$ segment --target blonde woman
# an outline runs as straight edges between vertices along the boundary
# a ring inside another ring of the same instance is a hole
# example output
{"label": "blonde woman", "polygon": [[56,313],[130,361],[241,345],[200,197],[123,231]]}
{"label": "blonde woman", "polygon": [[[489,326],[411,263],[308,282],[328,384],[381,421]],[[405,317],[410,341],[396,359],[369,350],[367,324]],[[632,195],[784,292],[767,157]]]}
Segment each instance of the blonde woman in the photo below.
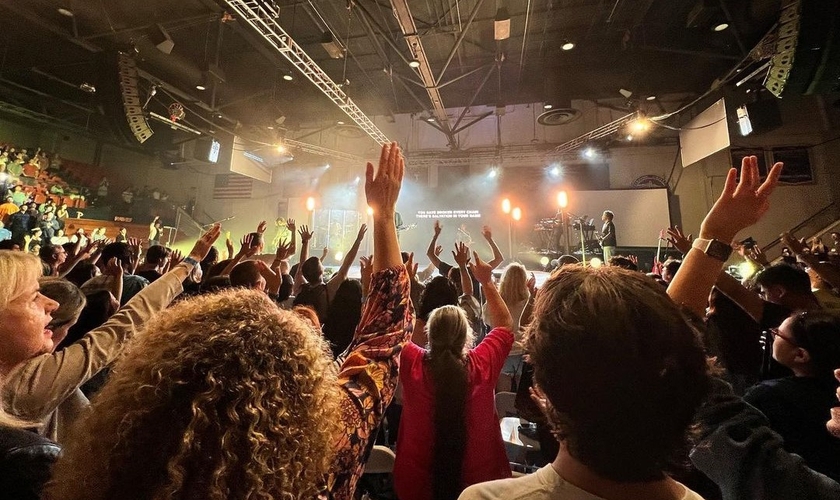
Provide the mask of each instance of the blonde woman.
{"label": "blonde woman", "polygon": [[[511,263],[503,273],[499,285],[499,294],[510,312],[512,323],[511,331],[514,335],[514,344],[502,370],[502,374],[509,376],[515,383],[521,370],[523,351],[522,342],[525,325],[519,324],[531,296],[529,289],[533,287],[533,274],[530,279],[524,266],[518,263]],[[487,313],[487,303],[485,303],[482,312],[484,322],[493,329],[498,325],[493,324],[493,317]],[[498,388],[505,391],[511,390],[510,386]],[[504,378],[499,383],[507,383],[508,379]]]}
{"label": "blonde woman", "polygon": [[2,399],[10,413],[23,419],[41,424],[39,432],[59,443],[71,424],[89,403],[78,388],[116,359],[122,351],[125,344],[150,317],[164,309],[182,290],[182,282],[205,255],[220,232],[218,225],[201,237],[186,260],[153,284],[147,287],[104,324],[65,349],[54,353],[54,332],[48,327],[59,304],[40,293],[38,279],[41,274],[41,264],[37,258],[21,252],[0,251],[0,274],[3,278],[3,284],[0,288],[0,375],[5,376],[5,388]]}

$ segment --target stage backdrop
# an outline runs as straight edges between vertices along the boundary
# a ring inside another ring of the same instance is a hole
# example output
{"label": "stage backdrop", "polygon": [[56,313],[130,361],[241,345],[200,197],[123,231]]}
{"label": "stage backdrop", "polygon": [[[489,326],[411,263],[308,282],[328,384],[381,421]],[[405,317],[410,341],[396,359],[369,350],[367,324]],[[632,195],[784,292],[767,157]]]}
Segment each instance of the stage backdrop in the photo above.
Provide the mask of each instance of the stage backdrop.
{"label": "stage backdrop", "polygon": [[618,247],[655,247],[660,230],[668,227],[670,222],[668,195],[668,189],[662,189],[644,189],[577,191],[569,193],[568,211],[577,216],[596,219],[594,223],[599,233],[603,223],[600,218],[605,209],[614,212]]}

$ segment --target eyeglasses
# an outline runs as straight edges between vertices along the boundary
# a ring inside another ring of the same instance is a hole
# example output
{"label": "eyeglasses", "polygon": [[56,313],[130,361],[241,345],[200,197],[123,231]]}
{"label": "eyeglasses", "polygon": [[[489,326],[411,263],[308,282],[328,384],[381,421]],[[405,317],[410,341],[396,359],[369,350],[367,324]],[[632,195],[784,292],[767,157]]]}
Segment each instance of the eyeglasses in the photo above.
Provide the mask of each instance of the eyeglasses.
{"label": "eyeglasses", "polygon": [[777,328],[770,328],[769,331],[774,338],[777,337],[781,338],[786,341],[792,345],[796,347],[798,347],[798,345],[795,341],[790,338],[786,336],[781,334],[780,330]]}

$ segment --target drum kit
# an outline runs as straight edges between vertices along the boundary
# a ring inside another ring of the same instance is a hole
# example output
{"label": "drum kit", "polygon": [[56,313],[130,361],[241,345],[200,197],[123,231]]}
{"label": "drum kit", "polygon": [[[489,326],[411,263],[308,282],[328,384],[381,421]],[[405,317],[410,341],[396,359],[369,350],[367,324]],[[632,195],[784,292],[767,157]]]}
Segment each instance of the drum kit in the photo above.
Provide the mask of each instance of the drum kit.
{"label": "drum kit", "polygon": [[[563,238],[563,221],[560,214],[554,217],[540,219],[534,226],[533,230],[535,235],[534,240],[535,251],[542,253],[564,253]],[[590,218],[586,215],[580,216],[565,212],[566,223],[574,236],[569,242],[572,249],[576,249],[575,253],[581,253],[582,241],[587,253],[595,253],[600,251],[600,247],[594,218]]]}

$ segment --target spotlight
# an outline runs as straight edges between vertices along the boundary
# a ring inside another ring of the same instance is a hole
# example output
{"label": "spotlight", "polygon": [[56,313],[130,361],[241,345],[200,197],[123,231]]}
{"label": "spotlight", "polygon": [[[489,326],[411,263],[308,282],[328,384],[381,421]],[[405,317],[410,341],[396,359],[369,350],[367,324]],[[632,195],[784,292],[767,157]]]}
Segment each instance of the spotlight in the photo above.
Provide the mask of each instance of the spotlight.
{"label": "spotlight", "polygon": [[315,199],[312,197],[308,197],[306,201],[306,209],[309,211],[313,211],[315,207]]}
{"label": "spotlight", "polygon": [[361,179],[360,176],[356,176],[354,182],[355,184],[359,184]]}
{"label": "spotlight", "polygon": [[650,122],[645,118],[640,118],[631,122],[629,127],[633,132],[640,133],[649,130],[650,126]]}
{"label": "spotlight", "polygon": [[656,96],[655,95],[651,95],[647,97],[646,98],[647,101],[652,101],[656,100]]}
{"label": "spotlight", "polygon": [[519,221],[521,219],[522,215],[521,209],[518,207],[516,207],[512,209],[512,214],[511,212],[512,217],[515,221]]}
{"label": "spotlight", "polygon": [[330,164],[325,164],[325,167],[324,168],[328,170],[331,166]]}
{"label": "spotlight", "polygon": [[277,144],[279,145],[276,145],[276,151],[281,154],[286,152],[287,150],[285,146],[281,144]]}
{"label": "spotlight", "polygon": [[721,23],[715,26],[714,26],[713,30],[716,32],[721,32],[725,30],[729,27],[729,24],[727,23]]}
{"label": "spotlight", "polygon": [[753,128],[751,122],[746,105],[743,105],[736,109],[737,120],[739,127],[740,134],[743,136],[747,136],[753,132]]}
{"label": "spotlight", "polygon": [[590,147],[587,147],[583,152],[583,156],[590,159],[595,157],[596,153],[594,149]]}
{"label": "spotlight", "polygon": [[628,134],[626,137],[626,140],[629,142],[633,141],[634,138],[632,134]]}
{"label": "spotlight", "polygon": [[565,209],[568,205],[568,196],[566,191],[560,191],[557,196],[557,200],[559,207]]}
{"label": "spotlight", "polygon": [[540,261],[541,266],[546,267],[550,263],[550,259],[546,256],[544,256],[540,259],[539,263]]}
{"label": "spotlight", "polygon": [[368,206],[366,210],[367,214],[370,216],[372,216],[374,212],[375,211],[371,208],[373,207]]}
{"label": "spotlight", "polygon": [[342,261],[343,257],[344,256],[342,251],[337,251],[334,257],[336,261]]}
{"label": "spotlight", "polygon": [[574,42],[566,41],[561,47],[562,50],[567,51],[572,50],[575,46]]}
{"label": "spotlight", "polygon": [[545,103],[543,107],[545,110],[549,110],[553,108],[552,104],[546,103]]}
{"label": "spotlight", "polygon": [[595,269],[600,269],[603,265],[603,261],[600,259],[596,257],[590,259],[590,266]]}
{"label": "spotlight", "polygon": [[511,210],[511,203],[509,199],[505,198],[502,202],[502,209],[505,214],[509,214]]}
{"label": "spotlight", "polygon": [[493,178],[497,177],[498,173],[497,169],[492,167],[488,173],[488,177],[492,179]]}
{"label": "spotlight", "polygon": [[420,61],[415,59],[408,62],[409,67],[414,68],[419,68],[421,64]]}
{"label": "spotlight", "polygon": [[555,165],[550,168],[549,172],[551,176],[556,177],[560,175],[561,171],[560,167],[557,165]]}

